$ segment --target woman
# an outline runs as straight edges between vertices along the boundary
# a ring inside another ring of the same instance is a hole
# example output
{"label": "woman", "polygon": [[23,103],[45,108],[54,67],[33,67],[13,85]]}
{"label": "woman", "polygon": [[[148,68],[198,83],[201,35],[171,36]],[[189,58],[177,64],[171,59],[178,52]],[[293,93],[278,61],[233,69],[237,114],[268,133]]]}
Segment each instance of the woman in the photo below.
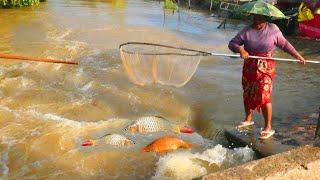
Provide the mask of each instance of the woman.
{"label": "woman", "polygon": [[299,25],[299,31],[305,34],[309,37],[311,38],[315,38],[320,39],[320,0],[317,1],[319,2],[314,3],[310,0],[305,0],[305,4],[306,4],[308,8],[312,10],[314,17],[312,20],[300,22]]}
{"label": "woman", "polygon": [[244,121],[240,123],[239,128],[255,124],[253,123],[253,110],[262,111],[265,121],[265,126],[261,133],[260,139],[266,139],[272,136],[275,132],[272,128],[271,124],[272,120],[272,88],[275,70],[275,64],[274,60],[250,59],[249,55],[272,57],[275,46],[279,47],[297,59],[299,59],[301,64],[305,64],[305,60],[284,37],[278,27],[274,24],[267,22],[267,17],[260,15],[253,15],[253,24],[246,27],[229,42],[229,49],[234,52],[239,53],[244,60],[242,80],[244,106],[246,115]]}

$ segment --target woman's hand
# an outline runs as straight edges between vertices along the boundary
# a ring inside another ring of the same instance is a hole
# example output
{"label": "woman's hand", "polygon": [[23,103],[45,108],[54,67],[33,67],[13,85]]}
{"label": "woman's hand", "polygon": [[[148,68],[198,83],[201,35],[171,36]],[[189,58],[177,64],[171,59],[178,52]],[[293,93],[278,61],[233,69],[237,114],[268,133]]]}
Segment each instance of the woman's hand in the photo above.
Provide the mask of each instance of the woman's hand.
{"label": "woman's hand", "polygon": [[242,47],[239,49],[240,57],[245,60],[249,58],[249,53]]}
{"label": "woman's hand", "polygon": [[306,62],[306,60],[302,57],[300,58],[299,59],[299,63],[304,65]]}
{"label": "woman's hand", "polygon": [[300,61],[297,63],[299,63],[304,65],[306,62],[306,60],[298,53],[296,56],[296,58]]}

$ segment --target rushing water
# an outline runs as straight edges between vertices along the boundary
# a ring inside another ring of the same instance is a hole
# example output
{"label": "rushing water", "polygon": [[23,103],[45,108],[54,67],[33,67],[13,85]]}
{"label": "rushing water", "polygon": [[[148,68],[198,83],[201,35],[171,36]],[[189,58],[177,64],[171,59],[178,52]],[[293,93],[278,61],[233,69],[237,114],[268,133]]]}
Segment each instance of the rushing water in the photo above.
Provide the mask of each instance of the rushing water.
{"label": "rushing water", "polygon": [[[249,148],[228,150],[219,146],[217,142],[202,138],[212,138],[217,127],[230,127],[243,118],[241,79],[241,60],[237,59],[210,57],[204,58],[194,76],[188,84],[181,88],[158,86],[139,87],[129,81],[121,65],[118,49],[119,44],[129,41],[138,41],[177,45],[218,52],[228,52],[227,43],[244,25],[238,24],[228,25],[226,29],[217,29],[220,20],[202,13],[182,10],[180,16],[167,11],[165,16],[160,4],[156,1],[128,0],[51,0],[36,7],[17,9],[0,9],[0,52],[24,55],[47,57],[59,59],[75,59],[80,62],[79,66],[4,60],[0,60],[0,176],[14,179],[23,177],[36,178],[113,178],[126,179],[159,178],[166,176],[185,178],[196,177],[219,169],[211,164],[221,165],[227,167],[253,159]],[[138,117],[147,115],[160,115],[175,123],[192,125],[197,128],[199,134],[190,136],[180,135],[183,139],[189,140],[200,147],[187,151],[181,151],[159,157],[151,153],[141,155],[140,149],[156,137],[163,134],[141,135],[135,136],[126,134],[137,142],[134,147],[122,149],[102,146],[84,148],[79,145],[87,138],[95,138],[107,133],[123,133],[122,129]],[[320,77],[319,65],[309,65],[303,66],[292,63],[278,63],[274,97],[274,125],[280,133],[289,124],[299,123],[301,117],[316,111],[319,105],[320,96],[319,89]],[[319,42],[300,41],[292,39],[295,45],[310,59],[319,59]],[[278,56],[287,57],[285,53],[277,52]],[[262,126],[263,122],[259,120],[258,125]]]}

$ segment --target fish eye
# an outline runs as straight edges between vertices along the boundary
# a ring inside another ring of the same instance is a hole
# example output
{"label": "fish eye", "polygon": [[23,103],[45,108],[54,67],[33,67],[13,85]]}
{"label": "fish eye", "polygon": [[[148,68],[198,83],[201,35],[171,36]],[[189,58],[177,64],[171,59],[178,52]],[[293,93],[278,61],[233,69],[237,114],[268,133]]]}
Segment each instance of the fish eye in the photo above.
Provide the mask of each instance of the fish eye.
{"label": "fish eye", "polygon": [[128,129],[129,128],[124,128],[124,131],[127,131]]}

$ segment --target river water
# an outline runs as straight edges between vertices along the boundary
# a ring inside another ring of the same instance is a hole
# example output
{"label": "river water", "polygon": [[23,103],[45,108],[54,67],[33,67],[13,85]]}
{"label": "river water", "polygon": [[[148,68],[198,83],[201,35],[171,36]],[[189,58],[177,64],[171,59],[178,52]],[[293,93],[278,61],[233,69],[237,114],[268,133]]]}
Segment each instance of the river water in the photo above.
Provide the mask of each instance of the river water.
{"label": "river water", "polygon": [[[217,57],[209,57],[203,58],[194,76],[184,87],[178,88],[157,85],[140,87],[130,82],[121,64],[118,48],[119,44],[130,41],[137,41],[176,45],[203,50],[228,53],[227,43],[245,24],[234,22],[225,29],[217,29],[220,20],[202,12],[182,10],[179,15],[166,12],[165,16],[159,1],[125,0],[52,0],[37,7],[0,10],[0,52],[5,53],[61,59],[75,59],[79,61],[79,66],[4,60],[0,61],[0,176],[8,179],[25,178],[95,178],[142,179],[170,177],[174,179],[191,178],[254,159],[252,152],[249,148],[230,150],[221,147],[213,138],[217,129],[231,127],[243,118],[241,79],[242,60]],[[320,78],[319,66],[309,64],[302,66],[295,63],[284,63],[278,62],[274,96],[274,126],[280,133],[288,125],[300,122],[301,118],[318,111],[320,97],[319,88]],[[150,153],[141,155],[140,149],[161,134],[143,135],[137,136],[125,134],[136,141],[136,146],[129,148],[116,148],[107,146],[81,147],[81,142],[88,138],[94,138],[109,133],[123,133],[123,129],[136,118],[150,115],[160,115],[175,123],[193,126],[198,130],[194,135],[178,135],[183,139],[188,140],[201,147],[186,151],[181,151],[160,156]],[[290,39],[297,48],[309,59],[319,59],[320,42]],[[261,115],[256,115],[257,124],[262,127],[263,123]],[[277,50],[276,55],[282,57],[290,57],[284,53]],[[209,163],[221,165],[221,167],[212,167]],[[195,162],[196,157],[202,160]]]}

